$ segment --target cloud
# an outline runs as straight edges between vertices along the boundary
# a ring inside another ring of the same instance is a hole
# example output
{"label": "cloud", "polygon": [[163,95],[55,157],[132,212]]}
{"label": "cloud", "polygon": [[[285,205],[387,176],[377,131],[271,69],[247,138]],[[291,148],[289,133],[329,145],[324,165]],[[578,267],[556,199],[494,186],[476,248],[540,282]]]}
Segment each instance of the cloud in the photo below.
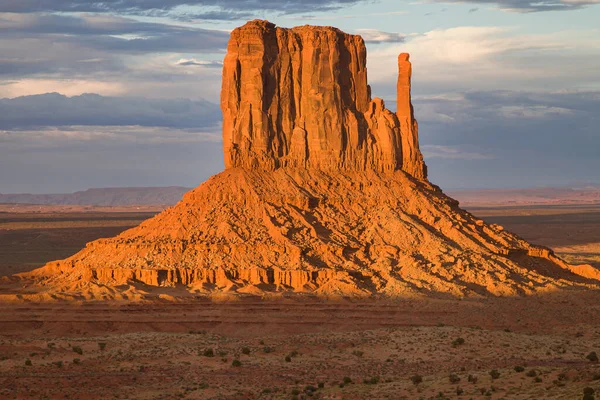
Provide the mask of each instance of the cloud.
{"label": "cloud", "polygon": [[180,66],[195,66],[209,68],[222,68],[223,66],[223,62],[219,61],[213,61],[197,60],[193,58],[191,59],[180,59],[176,64]]}
{"label": "cloud", "polygon": [[480,4],[495,4],[502,10],[511,12],[528,13],[533,12],[556,11],[567,11],[580,9],[591,5],[600,4],[600,0],[433,0],[442,3],[462,3],[466,2]]}
{"label": "cloud", "polygon": [[424,155],[427,159],[438,158],[450,159],[467,160],[484,160],[494,158],[492,155],[466,151],[458,146],[427,145],[421,147]]}
{"label": "cloud", "polygon": [[597,128],[600,124],[600,91],[471,91],[470,92],[417,96],[413,99],[423,151],[431,173],[432,180],[447,187],[521,187],[558,184],[566,184],[578,180],[596,180],[600,162],[596,152],[600,145],[600,137],[597,133]]}
{"label": "cloud", "polygon": [[[499,27],[466,27],[437,29],[420,34],[408,34],[404,43],[377,47],[369,50],[369,79],[376,94],[381,97],[391,97],[397,73],[395,59],[400,52],[410,52],[413,65],[413,81],[415,89],[428,94],[473,90],[492,90],[500,87],[511,90],[559,90],[567,87],[578,88],[600,87],[600,77],[597,73],[600,68],[600,45],[597,39],[600,32],[596,29],[562,31],[549,34],[524,34],[515,29]],[[573,64],[578,66],[576,74],[573,69]]]}
{"label": "cloud", "polygon": [[[221,119],[219,107],[215,104],[201,100],[194,101],[181,99],[148,99],[128,97],[108,97],[92,94],[69,97],[55,93],[30,96],[9,99],[0,99],[0,130],[7,131],[23,131],[34,128],[41,129],[48,127],[91,126],[125,126],[164,127],[184,129],[215,128],[219,126]],[[48,131],[61,132],[74,131],[62,128]]]}
{"label": "cloud", "polygon": [[372,43],[376,44],[383,43],[401,43],[405,41],[406,37],[404,34],[399,33],[395,33],[385,32],[373,29],[357,29],[356,33],[363,37],[366,43]]}
{"label": "cloud", "polygon": [[53,45],[79,47],[104,51],[134,53],[165,52],[169,53],[184,52],[196,52],[205,50],[224,51],[230,34],[224,31],[188,27],[170,24],[142,22],[129,18],[115,16],[95,15],[20,14],[0,14],[0,31],[3,41],[18,41],[22,44],[50,41]]}
{"label": "cloud", "polygon": [[[73,95],[91,92],[107,95],[119,95],[125,93],[142,96],[185,97],[193,98],[210,97],[218,93],[218,74],[210,68],[180,68],[176,61],[181,59],[212,60],[222,58],[229,36],[229,32],[167,24],[142,22],[129,18],[101,15],[0,14],[0,79],[11,83],[0,86],[0,97],[13,97],[57,91],[64,94]],[[208,93],[191,89],[200,84]],[[217,66],[216,62],[207,66]]]}
{"label": "cloud", "polygon": [[0,12],[22,13],[43,12],[78,12],[123,13],[142,15],[164,15],[171,12],[176,13],[182,9],[199,9],[210,16],[210,19],[222,19],[229,20],[236,13],[244,18],[248,15],[266,11],[288,14],[335,10],[359,3],[362,0],[263,0],[259,2],[254,0],[116,0],[16,0],[5,0],[0,3]]}

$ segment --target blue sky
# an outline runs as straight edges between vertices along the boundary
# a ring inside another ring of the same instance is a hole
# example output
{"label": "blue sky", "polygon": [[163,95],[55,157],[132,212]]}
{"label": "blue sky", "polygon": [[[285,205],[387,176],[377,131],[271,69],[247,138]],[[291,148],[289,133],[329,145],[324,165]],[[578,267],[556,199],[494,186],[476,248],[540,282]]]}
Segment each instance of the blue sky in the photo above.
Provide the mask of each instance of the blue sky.
{"label": "blue sky", "polygon": [[396,54],[409,51],[413,65],[413,101],[420,126],[420,139],[432,181],[444,188],[533,187],[600,181],[600,0],[498,0],[443,1],[337,0],[105,0],[4,0],[0,2],[0,192],[69,192],[91,187],[197,185],[223,168],[219,103],[221,64],[230,30],[254,18],[266,19],[285,27],[308,24],[336,26],[347,32],[362,34],[368,46],[368,73],[374,96],[385,98],[388,108],[395,109]]}

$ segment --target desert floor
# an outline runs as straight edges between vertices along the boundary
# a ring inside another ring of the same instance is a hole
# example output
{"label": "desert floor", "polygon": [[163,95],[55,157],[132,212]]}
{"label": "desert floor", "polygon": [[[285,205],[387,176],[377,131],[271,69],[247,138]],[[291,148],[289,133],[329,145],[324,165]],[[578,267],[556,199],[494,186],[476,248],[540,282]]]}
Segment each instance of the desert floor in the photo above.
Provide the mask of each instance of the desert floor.
{"label": "desert floor", "polygon": [[[432,398],[497,399],[582,399],[585,387],[600,391],[600,366],[589,353],[600,355],[600,292],[573,291],[532,297],[467,300],[324,301],[296,296],[263,302],[253,298],[213,302],[203,299],[176,302],[128,303],[0,303],[0,399],[20,398],[265,399],[321,398],[326,399],[428,399]],[[47,261],[68,256],[90,240],[113,235],[152,215],[156,210],[64,209],[0,209],[0,276],[30,270]],[[488,221],[498,223],[528,239],[552,247],[570,262],[585,262],[600,267],[600,206],[527,207],[479,208],[469,210]]]}

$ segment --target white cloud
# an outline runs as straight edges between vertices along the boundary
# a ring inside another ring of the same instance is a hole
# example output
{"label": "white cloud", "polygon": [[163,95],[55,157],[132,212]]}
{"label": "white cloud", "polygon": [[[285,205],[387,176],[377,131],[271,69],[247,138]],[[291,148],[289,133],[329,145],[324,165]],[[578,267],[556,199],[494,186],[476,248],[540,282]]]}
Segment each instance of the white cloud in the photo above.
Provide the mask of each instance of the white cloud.
{"label": "white cloud", "polygon": [[494,159],[493,155],[467,151],[457,146],[433,145],[420,146],[426,159],[436,158],[466,160],[479,160]]}
{"label": "white cloud", "polygon": [[364,41],[368,43],[395,43],[404,42],[406,38],[406,35],[401,33],[380,31],[375,29],[357,29],[356,33],[363,37]]}
{"label": "white cloud", "polygon": [[[379,47],[369,53],[369,81],[388,89],[397,76],[396,57],[401,52],[410,52],[413,65],[413,82],[430,93],[458,90],[506,89],[511,90],[557,90],[566,88],[589,89],[600,84],[600,77],[597,72],[600,68],[600,30],[578,30],[541,35],[522,34],[516,29],[496,27],[466,27],[433,30],[419,35],[408,35],[405,43]],[[394,93],[376,93],[381,96],[389,96]],[[576,72],[572,66],[578,66]]]}

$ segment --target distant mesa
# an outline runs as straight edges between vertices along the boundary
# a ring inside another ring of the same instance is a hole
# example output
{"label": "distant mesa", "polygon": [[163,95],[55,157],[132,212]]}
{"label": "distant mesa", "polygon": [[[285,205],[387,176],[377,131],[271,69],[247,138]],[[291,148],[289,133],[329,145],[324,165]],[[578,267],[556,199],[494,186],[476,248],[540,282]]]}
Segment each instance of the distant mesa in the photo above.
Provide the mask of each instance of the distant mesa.
{"label": "distant mesa", "polygon": [[0,194],[0,203],[16,204],[59,205],[100,206],[107,206],[111,207],[120,206],[137,206],[148,205],[155,206],[174,205],[190,188],[175,186],[170,187],[132,187],[110,188],[94,188],[82,191],[72,193],[50,194]]}
{"label": "distant mesa", "polygon": [[382,99],[372,98],[367,81],[366,50],[362,37],[346,34],[335,28],[306,26],[285,30],[265,21],[252,21],[232,32],[224,64],[221,105],[224,117],[223,134],[226,169],[185,195],[177,205],[114,238],[97,240],[73,256],[20,276],[28,282],[30,295],[54,298],[132,298],[153,296],[167,289],[195,295],[248,294],[264,296],[296,292],[321,296],[505,296],[533,294],[564,288],[593,287],[598,281],[577,274],[578,269],[563,262],[549,249],[533,245],[495,225],[489,225],[458,207],[458,203],[427,180],[427,171],[418,145],[418,127],[410,100],[411,70],[408,53],[399,56],[398,112],[387,111]]}

